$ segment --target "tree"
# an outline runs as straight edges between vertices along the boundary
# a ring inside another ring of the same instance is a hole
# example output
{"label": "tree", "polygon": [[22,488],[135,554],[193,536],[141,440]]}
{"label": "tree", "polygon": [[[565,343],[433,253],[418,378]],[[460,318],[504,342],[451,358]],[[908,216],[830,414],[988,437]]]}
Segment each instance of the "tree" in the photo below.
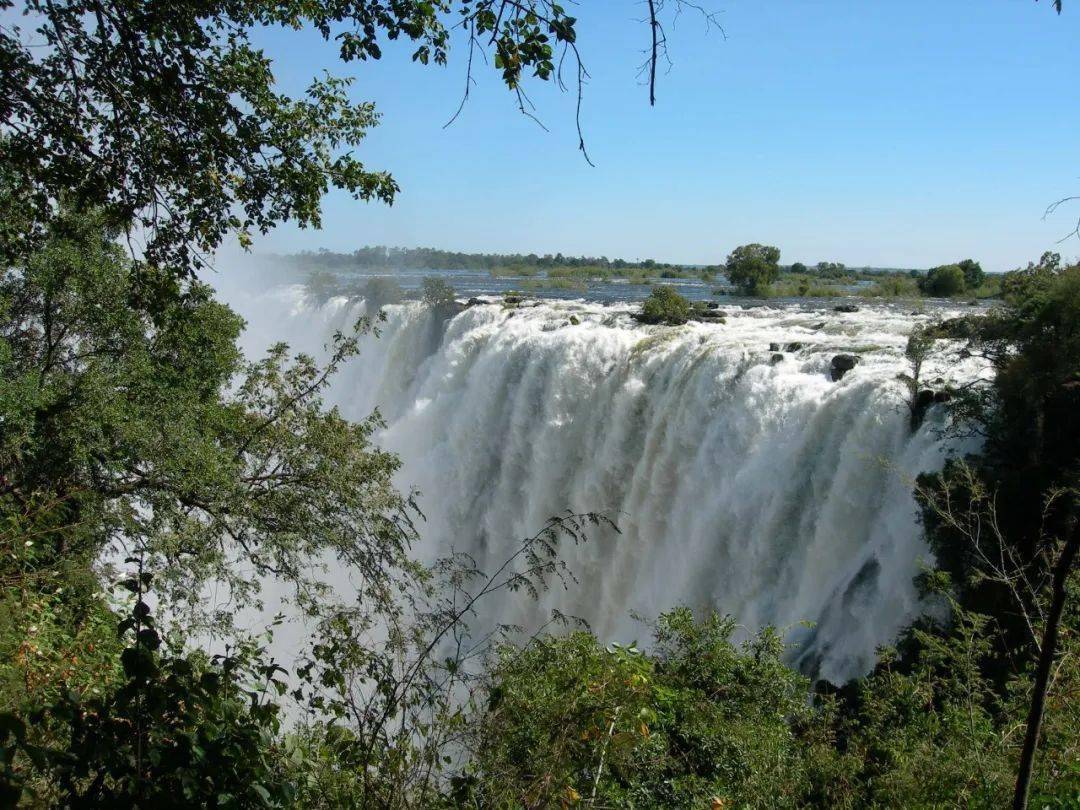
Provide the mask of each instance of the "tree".
{"label": "tree", "polygon": [[985,274],[979,263],[971,259],[964,259],[956,264],[963,271],[965,286],[968,289],[973,290],[979,287],[984,281]]}
{"label": "tree", "polygon": [[453,287],[443,279],[436,277],[425,277],[422,283],[422,299],[425,305],[437,310],[446,310],[452,308],[456,302],[456,293]]}
{"label": "tree", "polygon": [[730,253],[726,261],[726,271],[729,281],[745,294],[757,295],[762,293],[778,278],[780,253],[779,248],[754,243],[738,247]]}
{"label": "tree", "polygon": [[[116,0],[21,0],[22,22],[0,28],[0,113],[6,181],[14,186],[18,206],[0,211],[2,259],[28,255],[59,212],[59,200],[76,209],[95,208],[131,241],[145,239],[139,256],[162,269],[181,275],[197,270],[228,233],[237,232],[243,245],[283,220],[318,227],[322,196],[331,188],[342,189],[357,199],[391,201],[399,188],[389,172],[367,168],[354,152],[379,117],[371,103],[350,101],[349,78],[317,77],[300,98],[281,93],[275,86],[270,61],[250,40],[251,32],[263,26],[308,27],[336,43],[343,63],[380,58],[386,41],[411,41],[414,62],[446,64],[450,42],[448,17],[468,35],[470,72],[473,50],[481,49],[528,114],[524,90],[527,79],[545,81],[560,77],[563,61],[576,67],[575,86],[581,93],[587,74],[578,52],[576,21],[554,0],[436,0],[357,0],[346,4],[211,0],[207,3]],[[655,36],[663,4],[657,4],[650,15],[656,60]],[[675,1],[670,12],[677,15],[684,4]]]}
{"label": "tree", "polygon": [[1080,427],[1077,423],[1080,357],[1080,266],[1061,267],[1060,256],[1047,252],[1038,263],[1007,275],[1003,281],[1004,304],[984,317],[968,317],[944,324],[939,333],[967,341],[966,350],[989,359],[995,373],[991,382],[962,391],[957,404],[960,421],[984,437],[983,453],[963,462],[950,462],[939,476],[923,476],[919,491],[931,545],[951,583],[959,608],[986,616],[993,626],[991,651],[980,664],[992,679],[1002,683],[1019,667],[1027,676],[1034,662],[1024,744],[1014,797],[1014,808],[1026,806],[1052,673],[1062,671],[1061,639],[1070,640],[1076,631],[1076,614],[1066,609],[1080,541],[1077,530],[1080,489],[1075,463],[1080,454]]}
{"label": "tree", "polygon": [[4,582],[52,588],[43,572],[62,572],[77,559],[90,566],[116,548],[142,549],[147,566],[158,575],[158,594],[194,628],[226,630],[232,613],[212,613],[201,601],[202,588],[216,582],[239,605],[257,603],[260,578],[279,581],[305,611],[327,607],[318,558],[365,570],[376,582],[401,571],[413,533],[410,502],[391,485],[398,459],[369,446],[378,418],[352,423],[322,405],[321,394],[333,372],[358,349],[355,335],[337,335],[326,367],[303,355],[289,360],[287,346],[277,345],[261,361],[244,361],[236,344],[241,319],[213,299],[209,287],[133,264],[114,241],[102,217],[62,214],[54,220],[43,246],[20,268],[6,268],[0,277],[0,368],[4,381],[0,410],[0,522],[14,521],[36,536],[34,556],[0,561]]}
{"label": "tree", "polygon": [[936,267],[929,270],[927,274],[919,279],[919,287],[925,294],[938,297],[949,297],[961,294],[965,289],[965,271],[958,265],[954,264]]}
{"label": "tree", "polygon": [[[0,748],[24,754],[31,768],[0,777],[0,796],[14,805],[25,792],[38,803],[59,806],[222,806],[227,807],[290,806],[296,793],[295,772],[283,767],[285,751],[269,741],[277,739],[280,729],[278,697],[284,692],[283,670],[267,660],[260,645],[248,640],[228,655],[208,657],[198,653],[181,654],[163,651],[163,640],[145,598],[153,577],[138,571],[122,583],[135,596],[128,614],[117,626],[124,643],[121,678],[92,697],[65,691],[57,700],[33,713],[30,725],[17,716],[0,714]],[[69,731],[54,744],[42,730],[57,725]]]}
{"label": "tree", "polygon": [[801,752],[800,723],[811,723],[812,710],[805,699],[808,683],[782,663],[783,645],[777,632],[770,627],[738,646],[731,641],[737,625],[732,619],[711,614],[697,621],[688,609],[681,609],[659,617],[653,651],[646,653],[633,644],[601,646],[591,634],[581,632],[565,637],[540,637],[523,648],[503,645],[487,684],[488,701],[467,730],[466,745],[476,754],[454,783],[455,806],[518,807],[594,806],[599,807],[716,807],[753,804],[766,796],[769,806],[793,806],[810,791]]}
{"label": "tree", "polygon": [[841,278],[847,275],[847,268],[843,263],[822,261],[815,266],[815,272],[822,278],[834,279]]}
{"label": "tree", "polygon": [[789,272],[793,273],[804,274],[806,273],[808,269],[806,265],[801,262],[795,262],[789,267]]}
{"label": "tree", "polygon": [[360,291],[360,296],[366,301],[368,313],[373,313],[388,305],[399,303],[404,298],[404,292],[399,284],[394,279],[383,276],[376,276],[367,280]]}

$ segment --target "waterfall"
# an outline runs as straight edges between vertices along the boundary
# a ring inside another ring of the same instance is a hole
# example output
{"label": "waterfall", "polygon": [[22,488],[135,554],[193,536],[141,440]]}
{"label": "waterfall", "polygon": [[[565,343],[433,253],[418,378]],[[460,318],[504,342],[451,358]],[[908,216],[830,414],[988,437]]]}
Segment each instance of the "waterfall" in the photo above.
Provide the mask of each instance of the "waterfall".
{"label": "waterfall", "polygon": [[[726,305],[727,322],[645,327],[628,317],[633,307],[578,301],[542,301],[511,310],[492,300],[445,319],[416,301],[385,307],[386,320],[336,378],[327,398],[348,417],[361,419],[377,407],[388,424],[376,440],[403,459],[398,485],[418,489],[425,515],[418,555],[430,560],[452,549],[467,552],[489,571],[550,516],[568,510],[608,512],[622,534],[599,532],[587,543],[562,549],[578,584],[545,592],[537,604],[520,593],[501,594],[485,608],[500,621],[534,626],[553,608],[585,618],[602,641],[646,639],[649,631],[631,614],[652,617],[679,604],[731,613],[749,631],[770,623],[790,630],[794,661],[810,674],[840,682],[871,668],[876,646],[887,642],[920,611],[912,579],[928,556],[910,489],[915,474],[940,468],[946,453],[967,449],[940,437],[941,414],[934,411],[913,435],[898,374],[907,368],[902,352],[912,326],[929,318],[878,304],[850,314],[797,305],[743,309]],[[341,298],[312,307],[298,286],[281,286],[254,296],[226,296],[248,321],[245,349],[256,353],[276,339],[317,355],[334,329],[347,329],[366,308]],[[924,375],[952,380],[971,378],[979,368],[938,359]],[[837,383],[828,374],[833,355],[856,352],[862,361]]]}

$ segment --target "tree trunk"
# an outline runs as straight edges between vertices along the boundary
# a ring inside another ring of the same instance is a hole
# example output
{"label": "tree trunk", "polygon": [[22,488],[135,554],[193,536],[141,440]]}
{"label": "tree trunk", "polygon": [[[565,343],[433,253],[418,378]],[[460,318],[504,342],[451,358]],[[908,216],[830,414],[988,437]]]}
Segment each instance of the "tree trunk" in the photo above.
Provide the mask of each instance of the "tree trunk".
{"label": "tree trunk", "polygon": [[1068,576],[1080,546],[1080,537],[1074,525],[1054,572],[1052,601],[1043,636],[1041,650],[1027,723],[1027,729],[1019,766],[1013,801],[1013,810],[1026,810],[1034,760],[1040,732],[1049,680],[1057,645],[1059,627],[1067,596],[1066,589]]}

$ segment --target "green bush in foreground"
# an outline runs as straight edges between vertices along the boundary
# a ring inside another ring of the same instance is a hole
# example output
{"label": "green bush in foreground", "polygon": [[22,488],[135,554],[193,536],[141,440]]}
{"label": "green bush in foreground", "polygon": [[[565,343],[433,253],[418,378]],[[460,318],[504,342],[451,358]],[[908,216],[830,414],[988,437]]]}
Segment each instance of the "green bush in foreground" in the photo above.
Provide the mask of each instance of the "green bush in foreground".
{"label": "green bush in foreground", "polygon": [[492,672],[487,708],[473,729],[474,759],[467,772],[456,780],[456,800],[472,807],[554,807],[561,803],[603,807],[708,807],[715,799],[738,806],[756,803],[767,796],[771,805],[793,804],[807,791],[799,739],[801,727],[813,724],[813,711],[806,700],[809,683],[782,663],[783,646],[777,633],[769,629],[739,647],[732,643],[735,622],[715,615],[697,623],[689,610],[680,609],[659,619],[654,653],[644,654],[633,645],[602,647],[590,633],[538,640],[524,649],[508,646],[502,650]]}

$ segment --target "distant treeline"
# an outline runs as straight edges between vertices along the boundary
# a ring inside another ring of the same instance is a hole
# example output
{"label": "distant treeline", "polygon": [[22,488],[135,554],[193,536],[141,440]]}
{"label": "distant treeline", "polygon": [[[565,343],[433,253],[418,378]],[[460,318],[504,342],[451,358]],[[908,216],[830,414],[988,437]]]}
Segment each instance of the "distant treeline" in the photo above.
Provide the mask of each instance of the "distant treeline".
{"label": "distant treeline", "polygon": [[330,269],[369,268],[463,270],[469,269],[489,270],[516,266],[541,269],[565,267],[599,267],[615,269],[663,269],[686,266],[652,260],[632,261],[605,257],[566,256],[561,253],[539,255],[535,253],[526,254],[466,253],[429,248],[402,248],[379,246],[368,246],[349,253],[342,253],[321,249],[317,251],[306,251],[287,257],[309,266],[313,265]]}
{"label": "distant treeline", "polygon": [[[456,252],[432,248],[409,248],[378,246],[366,246],[351,252],[338,252],[322,249],[289,255],[286,259],[311,267],[340,270],[353,268],[381,269],[495,270],[516,267],[542,270],[571,267],[637,270],[692,269],[719,272],[724,269],[723,261],[712,265],[695,265],[646,259],[642,260],[610,259],[606,256],[568,256],[563,254],[477,253]],[[810,267],[800,262],[781,267],[784,272],[816,272],[826,278],[864,274],[870,275],[913,274],[926,272],[909,268],[849,267],[837,262],[822,262]]]}

